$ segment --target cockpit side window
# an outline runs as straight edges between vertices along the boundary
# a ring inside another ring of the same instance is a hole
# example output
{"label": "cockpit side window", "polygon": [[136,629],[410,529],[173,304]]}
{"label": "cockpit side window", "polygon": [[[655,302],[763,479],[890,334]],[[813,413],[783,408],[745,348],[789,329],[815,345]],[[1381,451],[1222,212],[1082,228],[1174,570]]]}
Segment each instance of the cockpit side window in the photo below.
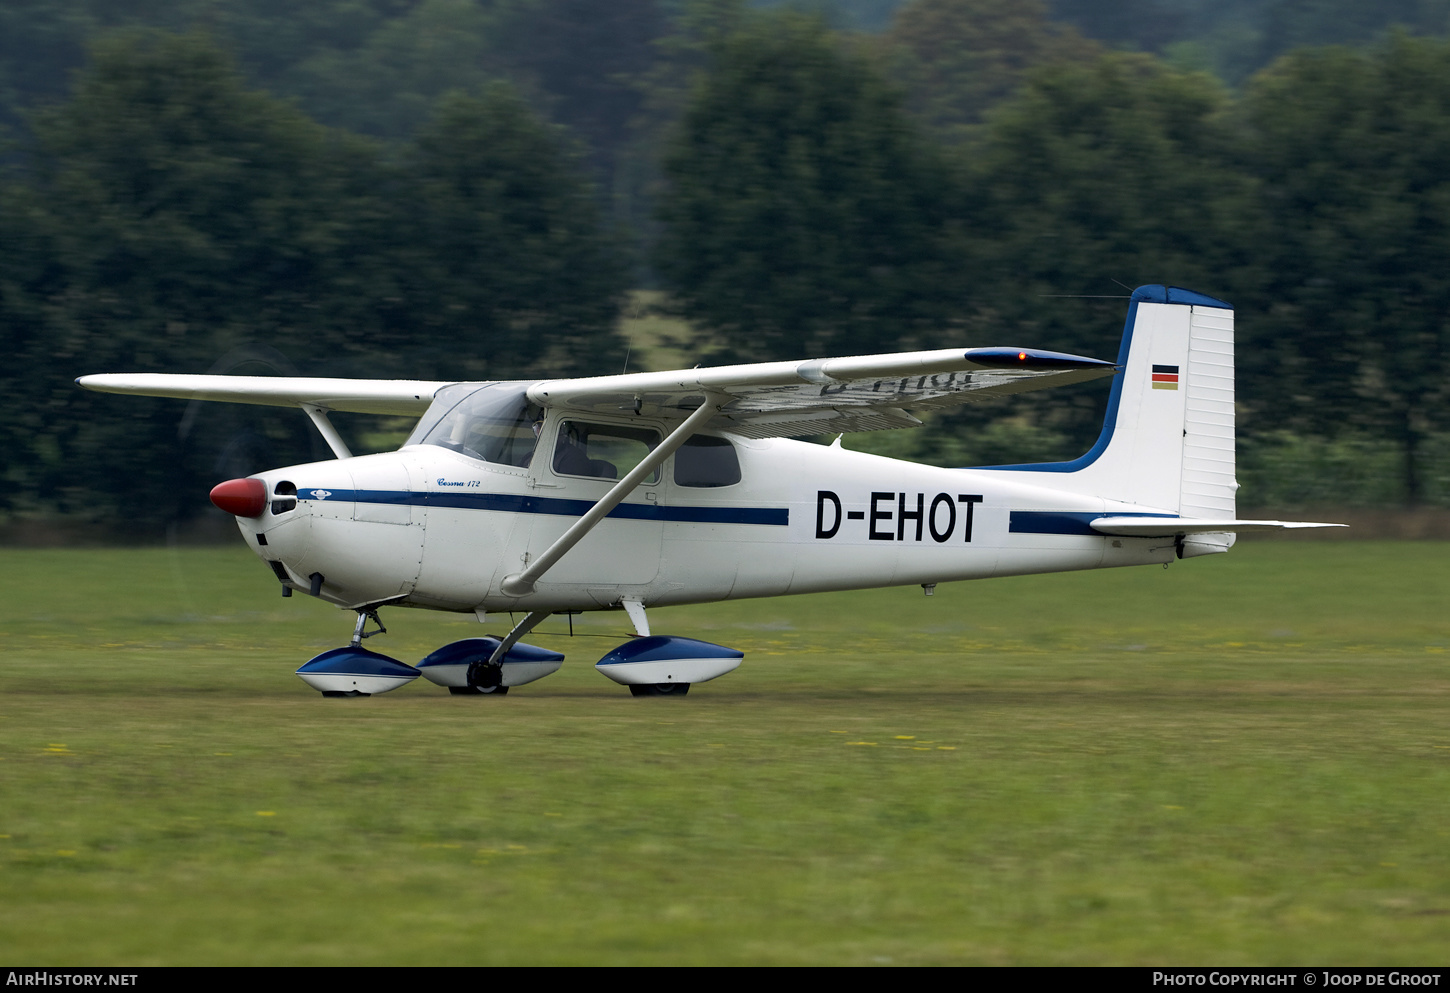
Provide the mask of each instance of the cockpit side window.
{"label": "cockpit side window", "polygon": [[[583,476],[607,479],[620,479],[642,461],[661,442],[660,434],[656,430],[566,420],[560,423],[553,456],[553,470],[562,475]],[[658,482],[660,472],[657,468],[644,483]]]}
{"label": "cockpit side window", "polygon": [[453,391],[462,391],[468,384],[446,388],[438,393],[434,409],[441,407],[447,412],[435,418],[425,416],[407,443],[437,445],[489,463],[518,467],[528,467],[532,459],[543,414],[542,409],[528,400],[524,384],[500,383],[471,389],[450,407],[445,404],[453,398]]}

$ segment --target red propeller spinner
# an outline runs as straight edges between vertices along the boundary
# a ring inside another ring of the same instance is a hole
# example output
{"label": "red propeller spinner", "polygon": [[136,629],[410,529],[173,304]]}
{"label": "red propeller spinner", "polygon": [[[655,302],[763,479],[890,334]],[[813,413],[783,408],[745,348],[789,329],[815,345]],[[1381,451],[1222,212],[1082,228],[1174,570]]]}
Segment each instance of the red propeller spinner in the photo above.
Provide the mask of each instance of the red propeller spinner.
{"label": "red propeller spinner", "polygon": [[253,518],[260,517],[266,508],[268,499],[266,485],[262,480],[251,478],[242,478],[229,480],[219,484],[210,491],[211,502],[221,510],[239,517]]}

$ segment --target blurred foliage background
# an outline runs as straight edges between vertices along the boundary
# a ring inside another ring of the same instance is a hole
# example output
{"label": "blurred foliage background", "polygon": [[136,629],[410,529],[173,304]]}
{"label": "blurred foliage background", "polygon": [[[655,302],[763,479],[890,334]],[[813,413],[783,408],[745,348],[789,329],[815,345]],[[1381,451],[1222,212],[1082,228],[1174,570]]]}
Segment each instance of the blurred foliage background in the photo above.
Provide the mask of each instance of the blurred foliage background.
{"label": "blurred foliage background", "polygon": [[[74,388],[75,376],[110,370],[476,379],[618,372],[623,366],[792,358],[949,345],[1024,344],[1112,357],[1131,286],[1183,284],[1238,306],[1241,501],[1245,506],[1450,504],[1450,0],[1047,0],[842,0],[808,7],[738,0],[454,0],[12,0],[0,7],[0,509],[4,530],[152,538],[201,514],[214,481],[326,454],[295,412],[98,396]],[[1076,456],[1098,433],[1105,391],[1084,386],[936,417],[922,430],[851,437],[853,446],[953,466]],[[397,444],[402,424],[358,417],[342,426],[365,448]]]}

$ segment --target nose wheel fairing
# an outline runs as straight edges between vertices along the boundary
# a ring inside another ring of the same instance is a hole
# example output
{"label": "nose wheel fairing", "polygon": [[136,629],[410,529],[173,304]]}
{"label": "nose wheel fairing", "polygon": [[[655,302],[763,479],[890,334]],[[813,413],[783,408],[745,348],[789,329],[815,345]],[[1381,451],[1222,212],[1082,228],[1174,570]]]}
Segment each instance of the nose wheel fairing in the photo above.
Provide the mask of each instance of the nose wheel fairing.
{"label": "nose wheel fairing", "polygon": [[349,646],[324,652],[305,663],[296,673],[304,682],[328,696],[369,696],[388,692],[416,679],[421,672],[416,668],[380,654],[356,647]]}

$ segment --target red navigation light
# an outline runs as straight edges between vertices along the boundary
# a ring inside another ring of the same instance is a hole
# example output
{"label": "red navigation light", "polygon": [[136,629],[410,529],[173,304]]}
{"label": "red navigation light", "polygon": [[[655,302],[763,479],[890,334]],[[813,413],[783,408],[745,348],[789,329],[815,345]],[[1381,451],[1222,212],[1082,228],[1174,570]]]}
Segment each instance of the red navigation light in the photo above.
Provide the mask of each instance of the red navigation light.
{"label": "red navigation light", "polygon": [[266,486],[262,480],[253,478],[242,478],[227,481],[217,485],[210,492],[211,502],[223,511],[239,517],[254,518],[262,516],[267,504],[267,493]]}
{"label": "red navigation light", "polygon": [[1019,361],[1026,361],[1027,357],[1027,353],[1024,351],[1018,353],[1017,357]]}

